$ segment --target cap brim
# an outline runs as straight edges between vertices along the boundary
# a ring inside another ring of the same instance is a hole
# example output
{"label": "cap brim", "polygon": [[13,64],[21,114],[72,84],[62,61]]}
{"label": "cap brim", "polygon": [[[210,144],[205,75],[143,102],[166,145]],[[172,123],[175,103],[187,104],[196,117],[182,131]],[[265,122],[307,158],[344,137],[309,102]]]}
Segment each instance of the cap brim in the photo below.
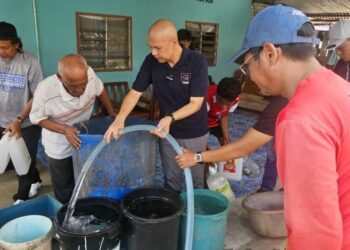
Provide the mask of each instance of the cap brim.
{"label": "cap brim", "polygon": [[328,50],[335,49],[337,47],[336,44],[331,44],[327,46],[326,49]]}
{"label": "cap brim", "polygon": [[334,42],[330,44],[326,47],[327,50],[336,49],[338,47],[347,40],[347,38],[345,39],[339,40]]}
{"label": "cap brim", "polygon": [[17,36],[8,37],[6,36],[0,36],[0,40],[7,41],[12,40],[18,38]]}
{"label": "cap brim", "polygon": [[242,48],[232,56],[230,58],[227,63],[228,64],[234,64],[232,63],[242,64],[244,61],[244,57],[245,53],[250,49],[244,48]]}

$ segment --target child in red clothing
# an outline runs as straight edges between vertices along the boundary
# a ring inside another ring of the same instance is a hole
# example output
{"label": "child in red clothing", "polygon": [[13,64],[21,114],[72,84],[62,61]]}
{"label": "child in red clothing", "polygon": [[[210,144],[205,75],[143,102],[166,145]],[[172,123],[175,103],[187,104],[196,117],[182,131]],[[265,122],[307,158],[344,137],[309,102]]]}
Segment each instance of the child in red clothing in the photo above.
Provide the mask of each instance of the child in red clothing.
{"label": "child in red clothing", "polygon": [[215,83],[210,84],[208,90],[206,100],[207,104],[208,116],[208,125],[210,133],[218,138],[220,145],[227,144],[231,142],[228,129],[228,114],[236,109],[238,105],[239,100],[239,96],[241,92],[241,83],[234,78],[230,78],[226,77],[221,80],[217,86]]}

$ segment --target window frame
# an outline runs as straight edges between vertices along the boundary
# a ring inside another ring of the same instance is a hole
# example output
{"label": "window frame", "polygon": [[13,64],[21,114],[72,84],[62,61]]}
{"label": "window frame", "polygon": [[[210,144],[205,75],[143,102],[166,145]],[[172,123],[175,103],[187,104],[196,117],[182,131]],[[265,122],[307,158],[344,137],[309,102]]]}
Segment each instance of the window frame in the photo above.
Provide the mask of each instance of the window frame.
{"label": "window frame", "polygon": [[[98,13],[82,12],[75,12],[76,28],[76,41],[77,53],[83,56],[85,56],[81,54],[81,42],[80,31],[81,27],[79,19],[80,16],[89,16],[107,18],[125,18],[128,24],[127,30],[128,32],[128,41],[129,39],[127,51],[128,49],[128,64],[126,68],[120,68],[122,69],[114,68],[107,68],[107,65],[103,68],[96,68],[96,69],[92,66],[91,66],[94,70],[96,72],[107,72],[132,71],[133,69],[133,61],[132,30],[132,17],[130,16],[117,15],[105,14]],[[106,54],[106,47],[104,51]]]}
{"label": "window frame", "polygon": [[[200,39],[199,44],[200,42],[200,47],[199,49],[203,56],[207,59],[208,65],[210,67],[214,67],[217,65],[218,49],[219,31],[219,23],[202,22],[187,20],[185,22],[185,28],[191,31],[192,33],[192,41],[193,39],[193,30],[191,30],[188,26],[189,23],[197,25],[199,25],[200,29]],[[214,57],[213,64],[209,64],[209,62],[205,54],[202,53],[203,39],[203,35],[204,31],[202,31],[202,26],[204,26],[205,25],[215,26],[215,30],[214,49]]]}

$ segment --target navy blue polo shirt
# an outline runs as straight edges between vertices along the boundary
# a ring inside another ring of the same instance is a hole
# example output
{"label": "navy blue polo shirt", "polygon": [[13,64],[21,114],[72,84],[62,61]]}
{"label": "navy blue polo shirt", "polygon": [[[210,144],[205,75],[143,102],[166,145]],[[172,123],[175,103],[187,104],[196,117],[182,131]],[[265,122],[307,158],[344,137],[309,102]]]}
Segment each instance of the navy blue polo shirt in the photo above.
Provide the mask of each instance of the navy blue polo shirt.
{"label": "navy blue polo shirt", "polygon": [[[150,54],[146,57],[142,65],[135,81],[133,84],[133,89],[139,92],[145,91],[150,84],[153,84],[154,93],[159,102],[161,117],[174,112],[189,103],[191,97],[206,97],[208,86],[208,68],[205,58],[200,54],[184,48],[180,59],[174,67],[170,67],[168,63],[160,63]],[[187,139],[199,137],[205,135],[208,131],[208,117],[204,98],[201,109],[197,112],[172,124],[170,130],[171,135],[178,139]]]}

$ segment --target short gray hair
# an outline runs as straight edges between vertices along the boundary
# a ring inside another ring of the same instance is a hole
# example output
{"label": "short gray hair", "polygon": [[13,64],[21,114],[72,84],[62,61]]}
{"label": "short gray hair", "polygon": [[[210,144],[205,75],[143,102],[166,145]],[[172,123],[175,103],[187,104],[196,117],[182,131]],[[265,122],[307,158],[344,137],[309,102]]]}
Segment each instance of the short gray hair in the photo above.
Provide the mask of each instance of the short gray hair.
{"label": "short gray hair", "polygon": [[58,72],[61,76],[62,75],[64,67],[65,67],[66,61],[74,58],[81,62],[86,68],[87,69],[88,69],[88,65],[86,59],[82,56],[78,54],[67,54],[58,61]]}

